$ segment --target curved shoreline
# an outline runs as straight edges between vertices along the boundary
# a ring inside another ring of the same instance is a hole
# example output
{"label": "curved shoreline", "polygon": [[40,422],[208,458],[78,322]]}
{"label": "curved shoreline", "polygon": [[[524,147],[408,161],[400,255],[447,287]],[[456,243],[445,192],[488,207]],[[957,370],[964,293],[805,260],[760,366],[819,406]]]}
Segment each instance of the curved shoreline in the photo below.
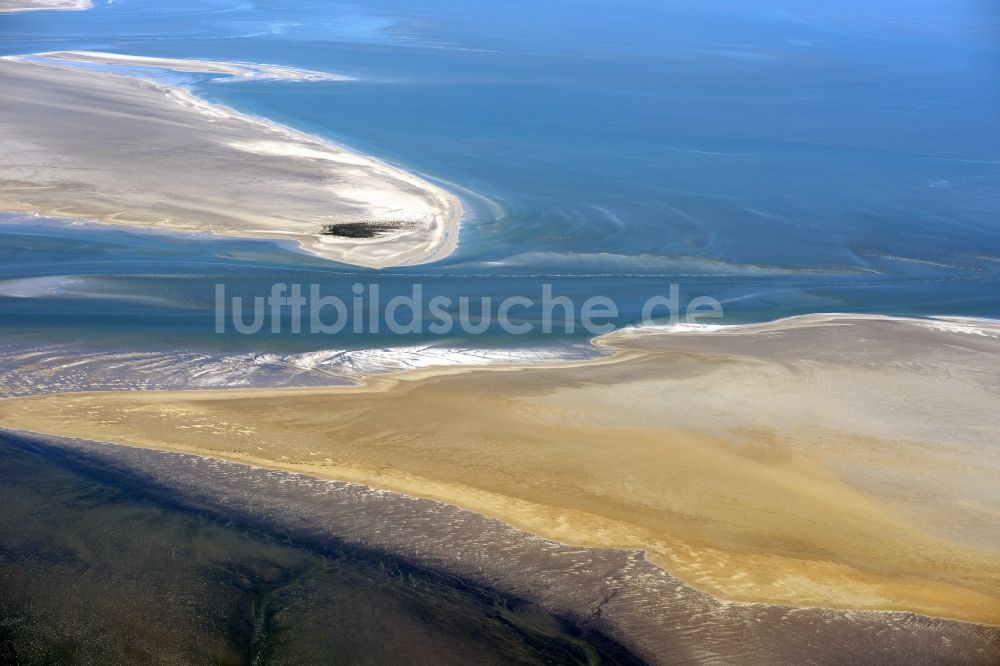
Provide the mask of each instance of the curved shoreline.
{"label": "curved shoreline", "polygon": [[[21,93],[4,106],[0,121],[5,148],[0,160],[5,177],[0,190],[0,208],[59,217],[90,219],[126,226],[294,242],[307,253],[353,265],[375,268],[425,263],[445,257],[456,248],[463,207],[453,194],[408,172],[304,132],[202,100],[186,90],[143,78],[90,70],[53,58],[43,61],[0,59],[0,83]],[[316,80],[297,70],[260,66],[265,78],[297,77],[301,80]],[[233,63],[215,63],[234,77]],[[122,137],[137,137],[123,149]],[[194,63],[188,66],[202,72],[207,65]],[[178,60],[159,66],[177,69]]]}
{"label": "curved shoreline", "polygon": [[1000,319],[948,315],[902,316],[862,313],[833,312],[829,313],[809,313],[758,322],[735,324],[709,324],[641,325],[627,326],[595,338],[592,343],[613,346],[616,341],[659,335],[690,335],[707,334],[730,335],[765,333],[819,325],[871,321],[895,322],[926,327],[937,330],[968,333],[990,337],[1000,336]]}
{"label": "curved shoreline", "polygon": [[[718,338],[766,333],[827,324],[849,325],[853,322],[893,322],[929,329],[988,337],[1000,337],[1000,320],[975,317],[939,316],[913,317],[847,313],[812,313],[747,324],[651,326],[627,326],[591,339],[589,345],[488,348],[409,345],[374,348],[334,348],[285,354],[278,352],[235,354],[142,349],[106,351],[68,344],[28,346],[12,344],[0,347],[6,359],[0,362],[0,398],[66,393],[132,390],[157,391],[315,389],[362,385],[379,377],[425,378],[452,373],[485,369],[536,369],[542,367],[569,367],[617,358],[616,343],[635,343],[660,336],[712,336]],[[66,298],[99,297],[104,293],[90,293],[85,282],[73,282],[56,276],[0,281],[0,296],[34,298],[57,296]],[[60,365],[71,365],[73,372],[63,377]]]}
{"label": "curved shoreline", "polygon": [[[923,320],[818,315],[826,324],[806,317],[781,334],[770,330],[761,335],[650,335],[634,337],[606,358],[539,365],[446,366],[373,377],[360,387],[264,390],[252,389],[131,393],[78,393],[0,401],[0,415],[6,427],[201,455],[363,484],[464,507],[556,541],[594,547],[643,549],[651,561],[697,588],[725,598],[809,606],[896,609],[996,624],[1000,619],[1000,591],[987,582],[1000,564],[989,478],[1000,462],[986,444],[998,399],[994,338],[926,327]],[[788,391],[804,406],[830,404],[801,416],[780,407]]]}

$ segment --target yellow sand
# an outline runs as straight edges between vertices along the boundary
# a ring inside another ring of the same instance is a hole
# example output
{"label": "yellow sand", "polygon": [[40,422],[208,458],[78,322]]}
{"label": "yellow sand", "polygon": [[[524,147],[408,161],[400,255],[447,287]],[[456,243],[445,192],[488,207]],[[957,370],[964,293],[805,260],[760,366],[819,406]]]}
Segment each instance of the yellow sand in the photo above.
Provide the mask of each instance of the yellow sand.
{"label": "yellow sand", "polygon": [[492,516],[540,535],[580,545],[640,548],[656,563],[695,586],[723,598],[848,608],[894,609],[1000,624],[1000,499],[996,490],[1000,460],[994,450],[1000,396],[994,384],[998,339],[936,330],[890,320],[851,320],[734,336],[619,336],[608,341],[619,353],[603,361],[535,367],[417,372],[372,380],[364,388],[67,394],[0,401],[0,424],[13,428],[202,454],[370,485],[441,500]]}

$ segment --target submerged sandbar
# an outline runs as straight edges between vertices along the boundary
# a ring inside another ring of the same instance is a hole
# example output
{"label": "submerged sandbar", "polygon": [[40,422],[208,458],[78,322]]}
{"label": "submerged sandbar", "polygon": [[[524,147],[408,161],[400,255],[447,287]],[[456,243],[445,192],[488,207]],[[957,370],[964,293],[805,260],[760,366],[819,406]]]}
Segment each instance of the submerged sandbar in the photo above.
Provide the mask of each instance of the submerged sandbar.
{"label": "submerged sandbar", "polygon": [[0,209],[98,221],[144,228],[201,232],[248,238],[292,241],[309,253],[345,263],[376,268],[428,262],[447,255],[456,247],[462,206],[452,194],[406,171],[290,128],[203,101],[183,89],[148,80],[48,62],[0,58],[0,86],[18,93],[9,96],[0,110]]}

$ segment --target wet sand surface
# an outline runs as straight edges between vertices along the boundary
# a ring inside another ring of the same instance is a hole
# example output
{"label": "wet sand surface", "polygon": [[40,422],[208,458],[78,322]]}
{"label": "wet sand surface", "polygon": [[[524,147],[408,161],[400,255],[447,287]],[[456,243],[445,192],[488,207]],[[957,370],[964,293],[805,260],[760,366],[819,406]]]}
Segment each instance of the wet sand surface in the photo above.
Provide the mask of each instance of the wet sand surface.
{"label": "wet sand surface", "polygon": [[[0,87],[16,92],[0,108],[0,209],[91,220],[156,230],[197,232],[294,242],[304,251],[341,262],[377,268],[430,261],[448,255],[457,244],[462,207],[456,198],[440,188],[402,170],[303,133],[200,100],[186,90],[143,79],[83,69],[64,60],[74,55],[65,53],[44,62],[0,58]],[[321,74],[271,66],[214,63],[219,70],[238,76],[315,80]],[[206,71],[206,62],[193,60],[188,70]],[[184,61],[170,60],[165,68],[182,70]]]}
{"label": "wet sand surface", "polygon": [[997,336],[983,325],[866,318],[797,321],[735,335],[618,334],[601,341],[616,354],[603,359],[530,367],[432,369],[373,379],[360,388],[223,391],[84,393],[10,399],[0,402],[0,423],[12,428],[198,454],[359,483],[441,501],[488,515],[531,533],[563,543],[644,552],[648,560],[700,590],[723,599],[838,608],[901,610],[991,624],[1000,624],[1000,498],[995,494],[1000,462],[995,440],[1000,403],[997,387]]}
{"label": "wet sand surface", "polygon": [[[168,465],[179,465],[180,477],[193,483],[219,480],[195,470],[182,458],[121,460],[111,453],[96,456],[81,448],[53,446],[0,434],[0,632],[0,662],[27,664],[286,664],[290,663],[529,664],[637,663],[634,657],[602,636],[546,612],[538,606],[457,577],[418,566],[384,552],[352,546],[329,534],[310,533],[277,520],[255,521],[250,511],[211,500],[208,493],[184,497],[185,485],[156,481]],[[288,500],[287,493],[260,497],[265,503]],[[267,494],[266,483],[255,488]]]}
{"label": "wet sand surface", "polygon": [[[640,552],[572,547],[538,538],[491,519],[437,502],[359,486],[195,456],[63,439],[42,438],[7,432],[2,436],[8,446],[36,452],[61,464],[89,465],[109,475],[130,478],[187,508],[221,516],[238,524],[256,525],[286,543],[333,547],[344,544],[400,557],[407,562],[533,603],[581,628],[596,646],[608,636],[651,663],[680,664],[853,664],[857,663],[942,664],[989,664],[1000,658],[1000,629],[928,618],[906,613],[802,609],[761,604],[723,603],[688,586],[645,560]],[[627,663],[627,656],[605,639],[603,652]]]}

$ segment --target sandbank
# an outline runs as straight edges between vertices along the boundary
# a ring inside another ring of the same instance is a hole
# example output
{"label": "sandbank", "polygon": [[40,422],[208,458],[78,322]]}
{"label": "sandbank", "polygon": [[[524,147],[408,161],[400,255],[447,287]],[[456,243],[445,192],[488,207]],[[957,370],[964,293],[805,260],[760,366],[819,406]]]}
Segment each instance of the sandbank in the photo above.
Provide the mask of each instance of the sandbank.
{"label": "sandbank", "polygon": [[91,0],[0,0],[0,13],[9,13],[48,10],[63,10],[76,11],[89,9],[93,6]]}
{"label": "sandbank", "polygon": [[599,341],[615,352],[607,358],[522,367],[427,369],[369,380],[364,386],[339,388],[59,394],[0,401],[0,425],[22,430],[192,453],[346,481],[439,500],[493,517],[530,532],[567,544],[643,550],[651,561],[695,587],[723,599],[851,609],[905,610],[942,617],[1000,625],[1000,456],[995,435],[1000,424],[1000,338],[987,323],[840,316],[800,320],[732,334],[633,332],[614,334]]}
{"label": "sandbank", "polygon": [[30,60],[34,62],[52,60],[57,61],[154,68],[178,72],[221,74],[237,79],[275,80],[296,81],[350,81],[351,77],[326,72],[276,65],[241,62],[214,61],[195,59],[165,58],[89,51],[72,50],[46,52],[30,55]]}
{"label": "sandbank", "polygon": [[85,69],[53,59],[43,62],[0,58],[0,86],[18,93],[8,97],[0,112],[0,210],[31,212],[54,217],[79,218],[155,230],[203,232],[235,237],[287,241],[312,254],[349,264],[377,268],[433,261],[449,254],[456,246],[462,206],[452,194],[401,169],[301,132],[200,99],[184,89],[145,79]]}

